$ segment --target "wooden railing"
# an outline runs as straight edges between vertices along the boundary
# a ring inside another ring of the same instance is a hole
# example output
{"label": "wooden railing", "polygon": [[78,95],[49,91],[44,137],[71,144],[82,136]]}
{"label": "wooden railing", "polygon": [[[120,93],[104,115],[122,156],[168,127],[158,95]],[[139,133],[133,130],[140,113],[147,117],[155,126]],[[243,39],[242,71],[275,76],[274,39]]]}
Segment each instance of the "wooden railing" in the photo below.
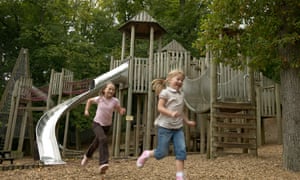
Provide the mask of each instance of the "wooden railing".
{"label": "wooden railing", "polygon": [[227,65],[219,64],[218,69],[218,99],[221,100],[230,100],[242,102],[248,102],[249,100],[248,84],[247,82],[249,79],[249,75],[248,75],[246,70],[242,71],[243,70],[236,70]]}
{"label": "wooden railing", "polygon": [[[210,65],[208,60],[203,58],[198,59],[192,58],[188,52],[185,53],[181,52],[161,52],[154,54],[153,66],[153,70],[152,75],[153,79],[160,78],[165,78],[169,71],[176,69],[180,69],[185,72],[187,77],[192,78],[196,78],[202,75],[206,71],[208,70]],[[233,70],[230,66],[219,64],[218,69],[218,82],[219,86],[218,91],[218,100],[229,100],[243,102],[248,102],[250,97],[248,90],[249,90],[247,81],[249,81],[249,75],[247,74],[247,70]],[[256,82],[261,82],[261,112],[262,116],[267,117],[276,117],[275,89],[275,84],[273,81],[267,80],[261,75],[254,76]],[[133,93],[146,93],[149,87],[148,78],[148,74],[151,72],[148,72],[148,58],[139,58],[136,57],[133,59],[134,71]],[[111,64],[111,69],[115,68],[124,62],[129,60],[131,58],[127,58],[127,59],[123,61],[117,60],[112,59]]]}

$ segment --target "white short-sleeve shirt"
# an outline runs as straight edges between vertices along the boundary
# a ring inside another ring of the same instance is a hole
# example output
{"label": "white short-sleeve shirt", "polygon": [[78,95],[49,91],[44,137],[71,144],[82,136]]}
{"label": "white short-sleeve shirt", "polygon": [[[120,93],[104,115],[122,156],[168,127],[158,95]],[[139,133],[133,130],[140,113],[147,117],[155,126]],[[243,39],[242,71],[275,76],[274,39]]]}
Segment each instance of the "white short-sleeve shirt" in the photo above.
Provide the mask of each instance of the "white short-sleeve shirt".
{"label": "white short-sleeve shirt", "polygon": [[[166,104],[165,105],[168,110],[172,111],[176,111],[183,115],[184,101],[184,96],[183,92],[179,91],[176,91],[176,90],[169,87],[165,88],[167,89],[163,89],[159,95],[159,98],[162,98],[166,100]],[[183,116],[176,117],[176,118],[165,115],[160,113],[158,117],[157,117],[155,121],[155,125],[166,128],[171,129],[178,129],[182,127],[183,125]]]}

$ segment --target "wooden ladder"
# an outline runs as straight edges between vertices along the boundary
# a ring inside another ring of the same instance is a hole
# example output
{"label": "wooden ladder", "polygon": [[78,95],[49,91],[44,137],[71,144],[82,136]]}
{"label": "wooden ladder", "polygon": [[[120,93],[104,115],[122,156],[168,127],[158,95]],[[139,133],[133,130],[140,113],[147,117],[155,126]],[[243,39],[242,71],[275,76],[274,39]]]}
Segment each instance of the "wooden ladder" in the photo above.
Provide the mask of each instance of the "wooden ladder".
{"label": "wooden ladder", "polygon": [[222,102],[218,102],[212,105],[215,111],[210,115],[214,118],[211,118],[211,142],[211,154],[212,158],[213,158],[225,153],[239,153],[239,150],[243,150],[240,153],[249,153],[257,156],[257,130],[256,109],[255,105],[250,103]]}

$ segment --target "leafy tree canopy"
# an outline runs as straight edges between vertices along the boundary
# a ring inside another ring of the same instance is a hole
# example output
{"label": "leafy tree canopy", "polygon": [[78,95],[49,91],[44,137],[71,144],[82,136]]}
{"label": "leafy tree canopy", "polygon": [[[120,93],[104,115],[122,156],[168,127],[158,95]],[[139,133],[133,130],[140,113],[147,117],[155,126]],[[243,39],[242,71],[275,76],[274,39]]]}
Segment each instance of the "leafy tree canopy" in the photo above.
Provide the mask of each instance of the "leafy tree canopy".
{"label": "leafy tree canopy", "polygon": [[205,50],[207,46],[212,52],[216,61],[230,64],[238,68],[243,68],[247,63],[244,57],[249,57],[250,61],[249,65],[256,70],[263,71],[265,75],[273,79],[280,80],[280,88],[282,114],[280,124],[282,121],[283,165],[287,170],[300,171],[299,141],[300,137],[300,126],[299,121],[300,117],[299,108],[299,100],[300,78],[299,74],[300,66],[300,43],[299,39],[300,29],[300,5],[299,1],[287,0],[215,0],[207,1],[209,14],[203,19],[200,27],[199,37],[195,44],[199,49]]}
{"label": "leafy tree canopy", "polygon": [[[275,78],[279,81],[279,76],[280,68],[287,65],[290,66],[299,66],[299,60],[295,59],[287,64],[285,62],[283,58],[279,56],[279,48],[295,42],[299,40],[299,25],[300,13],[296,7],[300,6],[299,1],[282,1],[278,0],[266,1],[255,1],[241,0],[237,1],[233,0],[220,0],[216,1],[207,1],[209,14],[207,14],[207,18],[203,19],[200,28],[199,37],[195,44],[200,50],[205,51],[205,45],[208,45],[214,53],[223,52],[214,55],[219,61],[228,62],[237,66],[242,66],[246,63],[240,57],[241,53],[245,56],[251,57],[251,66],[259,70],[264,72],[267,76]],[[285,29],[284,33],[281,31]]]}
{"label": "leafy tree canopy", "polygon": [[[203,5],[202,0],[167,0],[163,1],[157,0],[100,0],[96,1],[78,0],[73,1],[57,0],[53,1],[37,0],[0,0],[0,33],[2,38],[0,40],[0,53],[2,57],[0,62],[1,82],[0,93],[2,93],[15,63],[20,49],[25,48],[29,49],[29,57],[31,76],[36,87],[47,85],[49,83],[51,68],[59,72],[65,67],[73,72],[77,80],[96,77],[102,73],[108,71],[110,56],[120,57],[121,50],[121,35],[117,28],[142,10],[146,10],[154,18],[166,29],[168,33],[163,40],[163,44],[167,44],[170,40],[175,39],[179,42],[195,56],[199,55],[198,50],[192,46],[192,42],[196,39],[199,23],[199,18],[204,15],[207,11]],[[137,42],[137,53],[144,54],[148,49],[148,42]],[[77,126],[84,127],[82,122],[77,122]]]}

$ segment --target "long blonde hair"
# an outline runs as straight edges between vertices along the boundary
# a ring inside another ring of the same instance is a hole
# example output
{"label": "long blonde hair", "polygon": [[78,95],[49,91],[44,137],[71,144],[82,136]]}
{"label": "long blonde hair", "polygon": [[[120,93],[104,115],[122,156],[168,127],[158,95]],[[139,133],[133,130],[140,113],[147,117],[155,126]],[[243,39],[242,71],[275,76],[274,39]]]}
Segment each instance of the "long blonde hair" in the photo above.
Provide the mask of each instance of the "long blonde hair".
{"label": "long blonde hair", "polygon": [[183,76],[183,79],[185,79],[185,75],[183,71],[181,70],[176,70],[178,69],[174,70],[173,70],[169,72],[166,78],[166,79],[161,78],[155,79],[152,81],[152,88],[155,92],[156,95],[159,95],[161,91],[165,88],[166,88],[168,81],[174,77],[179,75]]}

